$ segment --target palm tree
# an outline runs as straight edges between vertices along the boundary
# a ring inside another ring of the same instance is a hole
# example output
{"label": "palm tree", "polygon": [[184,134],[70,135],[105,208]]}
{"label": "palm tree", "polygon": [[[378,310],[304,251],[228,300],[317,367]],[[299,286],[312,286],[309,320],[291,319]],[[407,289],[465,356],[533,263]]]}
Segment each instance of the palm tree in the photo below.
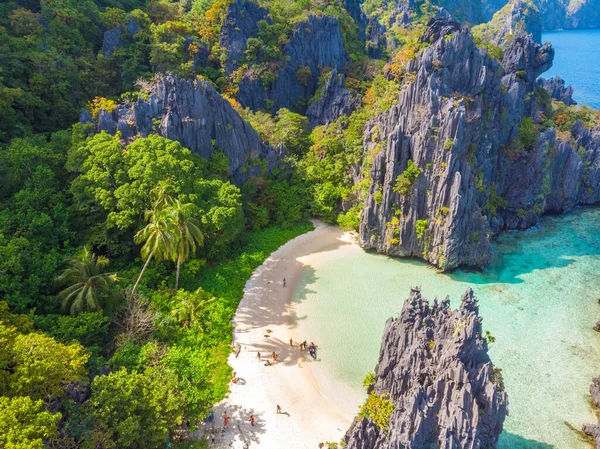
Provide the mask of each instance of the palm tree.
{"label": "palm tree", "polygon": [[157,185],[150,191],[150,195],[153,199],[152,208],[155,210],[159,210],[171,206],[176,202],[172,194],[173,192],[173,187],[169,180],[162,180],[157,183]]}
{"label": "palm tree", "polygon": [[62,286],[69,285],[56,296],[62,303],[63,311],[69,310],[71,315],[76,315],[83,311],[98,311],[102,309],[101,296],[113,296],[112,285],[117,279],[116,273],[105,273],[104,269],[109,263],[109,259],[102,256],[96,256],[89,247],[85,247],[79,255],[71,258],[67,262],[69,266],[55,279],[55,283]]}
{"label": "palm tree", "polygon": [[177,229],[176,241],[174,247],[174,253],[177,262],[175,292],[178,290],[181,263],[187,261],[191,255],[196,252],[197,247],[202,246],[204,241],[204,237],[197,220],[191,216],[192,204],[181,204],[179,200],[175,200],[170,212],[172,216],[173,223]]}
{"label": "palm tree", "polygon": [[158,208],[146,212],[145,217],[148,222],[146,226],[134,235],[134,241],[139,244],[143,244],[141,251],[142,258],[146,260],[139,276],[135,283],[131,292],[131,296],[133,297],[146,269],[153,257],[158,260],[174,259],[173,255],[174,245],[176,238],[175,228],[172,220],[173,215],[168,213],[165,209]]}
{"label": "palm tree", "polygon": [[193,325],[198,325],[200,322],[201,314],[207,310],[207,305],[214,301],[217,299],[201,288],[199,288],[194,292],[187,292],[182,290],[175,295],[174,299],[179,302],[172,311],[172,315],[181,323],[186,327],[190,327]]}

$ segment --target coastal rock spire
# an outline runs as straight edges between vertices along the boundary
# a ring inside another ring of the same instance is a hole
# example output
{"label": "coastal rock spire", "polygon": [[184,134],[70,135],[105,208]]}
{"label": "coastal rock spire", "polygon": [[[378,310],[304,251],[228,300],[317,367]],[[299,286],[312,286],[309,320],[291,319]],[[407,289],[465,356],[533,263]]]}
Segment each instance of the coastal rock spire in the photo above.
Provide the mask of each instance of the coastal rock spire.
{"label": "coastal rock spire", "polygon": [[365,406],[346,434],[344,440],[348,449],[382,449],[386,448],[495,449],[508,412],[508,398],[502,380],[501,372],[493,366],[487,351],[487,342],[483,334],[476,299],[471,289],[467,290],[458,309],[451,310],[448,296],[442,301],[434,300],[432,304],[421,295],[420,289],[414,288],[405,302],[398,318],[388,320],[385,326],[379,359],[369,391],[371,400],[391,403],[391,414],[385,419],[373,419]]}
{"label": "coastal rock spire", "polygon": [[450,20],[438,19],[432,22],[422,38],[425,49],[406,65],[402,88],[396,105],[366,124],[364,136],[364,160],[368,161],[369,173],[366,180],[356,180],[370,185],[361,218],[359,233],[361,247],[394,256],[417,256],[445,270],[462,266],[485,267],[493,257],[490,237],[504,230],[526,228],[535,224],[543,213],[568,211],[579,203],[590,204],[600,200],[600,131],[589,131],[579,121],[570,129],[569,139],[558,135],[551,123],[542,123],[546,109],[552,107],[549,94],[535,83],[538,76],[552,66],[554,51],[550,44],[536,44],[530,34],[517,34],[503,52],[478,46],[469,30]]}

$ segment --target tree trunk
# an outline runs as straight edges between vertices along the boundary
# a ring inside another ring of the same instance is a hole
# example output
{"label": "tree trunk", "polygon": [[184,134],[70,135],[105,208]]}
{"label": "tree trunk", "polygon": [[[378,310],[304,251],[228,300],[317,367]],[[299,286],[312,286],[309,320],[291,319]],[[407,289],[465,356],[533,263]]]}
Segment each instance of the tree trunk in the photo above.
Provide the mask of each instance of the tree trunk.
{"label": "tree trunk", "polygon": [[181,256],[178,256],[177,262],[176,277],[175,292],[177,293],[179,282],[180,271],[181,261]]}
{"label": "tree trunk", "polygon": [[147,267],[153,256],[154,251],[152,251],[149,255],[136,282],[133,287],[131,292],[131,296],[132,298],[138,286]]}

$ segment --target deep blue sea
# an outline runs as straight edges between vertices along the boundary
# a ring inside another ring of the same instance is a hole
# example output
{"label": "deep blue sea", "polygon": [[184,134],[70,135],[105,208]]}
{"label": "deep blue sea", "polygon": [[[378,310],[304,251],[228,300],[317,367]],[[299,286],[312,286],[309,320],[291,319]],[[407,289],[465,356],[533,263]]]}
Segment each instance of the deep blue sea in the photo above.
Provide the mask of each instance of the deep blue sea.
{"label": "deep blue sea", "polygon": [[557,74],[574,87],[574,99],[580,104],[585,104],[596,109],[600,109],[600,30],[568,30],[542,33],[542,42],[550,41],[556,50],[553,68],[541,76],[547,78],[552,77]]}

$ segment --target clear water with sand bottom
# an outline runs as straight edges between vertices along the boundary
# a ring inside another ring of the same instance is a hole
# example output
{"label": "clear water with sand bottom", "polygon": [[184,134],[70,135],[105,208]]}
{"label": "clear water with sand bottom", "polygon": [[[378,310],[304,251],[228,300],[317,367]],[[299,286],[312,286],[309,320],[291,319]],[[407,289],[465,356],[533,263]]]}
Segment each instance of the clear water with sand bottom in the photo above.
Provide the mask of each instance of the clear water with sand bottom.
{"label": "clear water with sand bottom", "polygon": [[580,209],[569,215],[544,218],[538,227],[524,232],[512,232],[502,235],[495,244],[496,261],[483,272],[458,271],[443,275],[420,261],[390,258],[365,252],[355,246],[343,244],[313,256],[296,284],[294,298],[297,315],[297,336],[320,344],[319,361],[314,363],[315,375],[322,392],[334,403],[353,412],[364,396],[361,385],[364,377],[377,363],[383,328],[387,318],[398,315],[411,286],[420,286],[427,299],[449,295],[455,308],[467,287],[472,287],[479,300],[484,330],[489,330],[496,340],[490,347],[490,354],[495,364],[502,369],[510,403],[510,412],[500,444],[500,449],[582,449],[588,447],[566,423],[578,428],[585,422],[595,422],[588,395],[590,380],[600,374],[600,335],[592,329],[600,314],[600,209]]}

